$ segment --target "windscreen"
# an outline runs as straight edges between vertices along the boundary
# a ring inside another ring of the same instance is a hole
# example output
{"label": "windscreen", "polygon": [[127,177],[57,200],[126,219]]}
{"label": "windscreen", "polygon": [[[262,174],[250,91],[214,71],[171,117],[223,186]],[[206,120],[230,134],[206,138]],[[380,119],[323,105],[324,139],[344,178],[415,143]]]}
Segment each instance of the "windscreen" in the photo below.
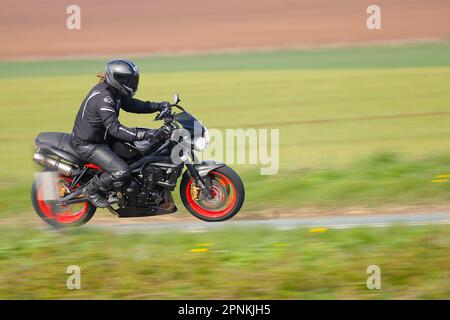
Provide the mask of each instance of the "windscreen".
{"label": "windscreen", "polygon": [[204,132],[205,132],[205,128],[197,119],[187,112],[184,111],[175,115],[175,118],[178,123],[182,125],[185,129],[191,133],[192,137],[203,136]]}

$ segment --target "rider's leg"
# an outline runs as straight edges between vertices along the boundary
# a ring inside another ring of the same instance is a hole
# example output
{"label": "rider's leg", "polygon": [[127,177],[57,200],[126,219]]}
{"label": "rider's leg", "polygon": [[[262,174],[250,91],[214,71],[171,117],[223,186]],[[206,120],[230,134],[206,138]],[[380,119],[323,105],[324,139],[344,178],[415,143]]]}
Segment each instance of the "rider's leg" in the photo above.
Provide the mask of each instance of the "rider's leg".
{"label": "rider's leg", "polygon": [[130,171],[128,166],[125,161],[115,154],[107,145],[101,144],[92,144],[84,146],[77,146],[76,151],[87,161],[102,167],[104,171],[100,176],[93,179],[91,181],[85,188],[85,195],[96,207],[105,207],[109,205],[104,193],[113,187],[113,184],[118,183],[122,183],[130,177]]}
{"label": "rider's leg", "polygon": [[108,200],[106,199],[105,194],[108,190],[100,181],[98,177],[99,176],[95,176],[85,187],[83,191],[84,194],[87,199],[95,206],[101,208],[106,208],[109,204]]}

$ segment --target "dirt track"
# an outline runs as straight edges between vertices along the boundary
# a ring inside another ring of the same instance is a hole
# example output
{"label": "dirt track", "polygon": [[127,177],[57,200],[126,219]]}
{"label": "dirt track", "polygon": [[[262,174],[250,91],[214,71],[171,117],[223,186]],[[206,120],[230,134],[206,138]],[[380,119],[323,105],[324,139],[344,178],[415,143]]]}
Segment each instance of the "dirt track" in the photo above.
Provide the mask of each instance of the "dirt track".
{"label": "dirt track", "polygon": [[[0,59],[21,59],[41,57],[83,56],[122,54],[126,55],[171,52],[307,46],[384,41],[393,41],[446,38],[450,35],[450,0],[377,0],[342,0],[338,1],[312,0],[174,0],[154,1],[138,0],[132,1],[90,0],[34,0],[12,1],[1,0],[0,21]],[[381,7],[382,30],[369,31],[366,27],[366,7],[374,2]],[[66,7],[74,2],[81,7],[81,30],[67,30],[66,25]]]}

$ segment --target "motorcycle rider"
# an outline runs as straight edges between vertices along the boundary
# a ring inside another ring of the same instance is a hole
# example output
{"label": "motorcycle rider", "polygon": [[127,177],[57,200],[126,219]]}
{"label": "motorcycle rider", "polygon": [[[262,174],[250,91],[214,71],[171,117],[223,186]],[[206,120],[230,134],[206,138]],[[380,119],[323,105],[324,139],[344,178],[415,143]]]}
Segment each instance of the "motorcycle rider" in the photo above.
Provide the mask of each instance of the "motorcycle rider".
{"label": "motorcycle rider", "polygon": [[108,136],[112,136],[114,139],[129,142],[154,139],[158,133],[158,129],[129,128],[120,123],[118,119],[120,109],[134,113],[151,113],[164,110],[171,104],[167,101],[159,102],[142,101],[132,98],[138,89],[139,77],[139,69],[132,61],[124,59],[119,59],[108,61],[104,74],[100,74],[100,82],[93,87],[82,102],[74,123],[72,134],[72,145],[80,157],[85,161],[102,167],[104,171],[100,176],[95,176],[83,190],[85,196],[95,207],[107,207],[109,203],[104,194],[115,186],[121,186],[130,176],[130,170],[126,162],[112,151],[108,145]]}

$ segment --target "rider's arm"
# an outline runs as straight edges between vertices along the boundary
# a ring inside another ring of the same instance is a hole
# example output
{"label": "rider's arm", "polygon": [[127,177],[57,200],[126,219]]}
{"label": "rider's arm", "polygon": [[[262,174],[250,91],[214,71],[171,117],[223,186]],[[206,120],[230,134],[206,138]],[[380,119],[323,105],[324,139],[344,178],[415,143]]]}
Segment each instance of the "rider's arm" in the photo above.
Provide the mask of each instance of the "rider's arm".
{"label": "rider's arm", "polygon": [[113,106],[106,104],[100,106],[98,113],[102,120],[108,134],[109,134],[118,140],[130,142],[143,139],[143,134],[141,134],[139,129],[135,128],[130,128],[123,125],[119,122],[116,110]]}
{"label": "rider's arm", "polygon": [[127,97],[122,99],[121,104],[121,108],[128,112],[135,113],[153,113],[159,111],[163,110],[162,109],[161,103],[157,102],[143,101],[136,99]]}

